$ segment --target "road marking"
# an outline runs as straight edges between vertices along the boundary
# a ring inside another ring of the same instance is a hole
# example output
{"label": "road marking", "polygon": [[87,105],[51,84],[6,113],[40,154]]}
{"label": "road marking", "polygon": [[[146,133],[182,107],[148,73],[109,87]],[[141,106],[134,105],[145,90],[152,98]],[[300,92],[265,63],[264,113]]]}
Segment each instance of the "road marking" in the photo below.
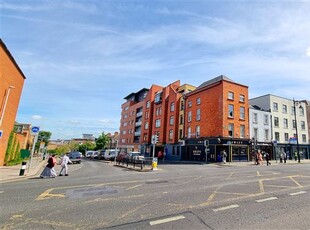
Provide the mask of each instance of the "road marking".
{"label": "road marking", "polygon": [[288,194],[292,196],[303,194],[307,193],[305,192],[307,191],[301,191],[299,192]]}
{"label": "road marking", "polygon": [[0,193],[4,193],[4,191],[0,191]]}
{"label": "road marking", "polygon": [[262,202],[274,200],[279,199],[276,197],[271,197],[267,198],[258,200],[256,200],[257,203],[261,203]]}
{"label": "road marking", "polygon": [[213,209],[214,212],[222,211],[230,209],[239,207],[239,205],[228,205],[230,206],[220,207],[222,208]]}
{"label": "road marking", "polygon": [[258,177],[261,176],[259,171],[257,171],[257,175]]}
{"label": "road marking", "polygon": [[300,183],[293,178],[293,176],[289,176],[290,179],[299,187],[303,187]]}
{"label": "road marking", "polygon": [[140,185],[133,186],[126,189],[125,190],[127,191],[132,189],[137,188],[141,186],[142,186],[142,184],[138,184]]}
{"label": "road marking", "polygon": [[182,219],[184,219],[186,218],[182,215],[178,216],[177,216],[164,219],[153,221],[150,222],[150,225],[153,225],[151,226],[156,225],[166,223]]}
{"label": "road marking", "polygon": [[259,185],[260,193],[264,193],[265,192],[264,187],[263,180],[259,180]]}

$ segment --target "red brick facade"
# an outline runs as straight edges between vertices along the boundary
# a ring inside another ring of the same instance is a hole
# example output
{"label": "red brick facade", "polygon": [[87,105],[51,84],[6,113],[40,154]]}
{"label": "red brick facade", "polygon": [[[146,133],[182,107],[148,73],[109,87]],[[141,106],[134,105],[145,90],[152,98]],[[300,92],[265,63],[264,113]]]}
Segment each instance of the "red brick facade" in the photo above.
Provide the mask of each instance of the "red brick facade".
{"label": "red brick facade", "polygon": [[[23,73],[18,66],[13,57],[1,39],[0,40],[0,120],[3,113],[3,119],[1,122],[0,130],[4,131],[3,132],[3,136],[0,140],[0,165],[4,165],[4,159],[10,133],[13,129],[22,91],[24,83],[25,77]],[[5,104],[6,100],[7,102],[6,107]]]}

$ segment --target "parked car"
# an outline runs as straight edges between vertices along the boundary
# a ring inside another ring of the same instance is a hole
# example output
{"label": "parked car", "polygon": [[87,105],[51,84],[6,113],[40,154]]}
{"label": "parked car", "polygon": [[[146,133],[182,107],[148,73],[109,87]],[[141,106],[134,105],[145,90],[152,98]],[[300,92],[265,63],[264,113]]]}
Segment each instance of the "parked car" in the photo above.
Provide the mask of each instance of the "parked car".
{"label": "parked car", "polygon": [[72,163],[75,163],[80,164],[82,159],[82,153],[77,151],[73,151],[69,153],[69,158]]}
{"label": "parked car", "polygon": [[98,151],[93,151],[93,154],[89,157],[92,159],[98,159]]}
{"label": "parked car", "polygon": [[116,149],[108,149],[105,151],[104,158],[105,160],[109,160],[111,161],[115,160],[116,154],[117,156],[119,152],[119,150],[117,150],[117,155],[115,150]]}
{"label": "parked car", "polygon": [[90,151],[86,151],[85,156],[87,158],[91,158],[92,154],[93,156],[94,151],[92,150]]}
{"label": "parked car", "polygon": [[144,156],[143,155],[142,157],[140,152],[132,152],[128,153],[122,153],[117,156],[116,161],[121,162],[141,162],[139,161],[144,160]]}
{"label": "parked car", "polygon": [[98,159],[100,160],[104,159],[105,150],[102,150],[98,151]]}

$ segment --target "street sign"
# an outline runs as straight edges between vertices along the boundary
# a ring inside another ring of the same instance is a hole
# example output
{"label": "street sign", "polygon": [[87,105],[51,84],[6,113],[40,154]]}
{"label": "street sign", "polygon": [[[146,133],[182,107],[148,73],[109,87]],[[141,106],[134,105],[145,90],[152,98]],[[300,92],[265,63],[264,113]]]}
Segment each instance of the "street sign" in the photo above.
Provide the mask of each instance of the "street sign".
{"label": "street sign", "polygon": [[3,134],[3,130],[0,130],[0,140],[2,138]]}
{"label": "street sign", "polygon": [[34,135],[38,134],[39,130],[40,132],[40,127],[36,126],[33,126],[31,129],[31,134]]}

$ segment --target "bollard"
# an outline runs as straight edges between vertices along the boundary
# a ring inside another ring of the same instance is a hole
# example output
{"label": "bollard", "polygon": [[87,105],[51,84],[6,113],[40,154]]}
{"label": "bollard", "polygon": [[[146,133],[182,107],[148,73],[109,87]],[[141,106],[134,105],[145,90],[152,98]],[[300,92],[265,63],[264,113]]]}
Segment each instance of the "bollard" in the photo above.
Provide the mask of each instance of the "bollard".
{"label": "bollard", "polygon": [[22,162],[22,163],[19,176],[23,176],[26,168],[26,163],[28,162]]}

